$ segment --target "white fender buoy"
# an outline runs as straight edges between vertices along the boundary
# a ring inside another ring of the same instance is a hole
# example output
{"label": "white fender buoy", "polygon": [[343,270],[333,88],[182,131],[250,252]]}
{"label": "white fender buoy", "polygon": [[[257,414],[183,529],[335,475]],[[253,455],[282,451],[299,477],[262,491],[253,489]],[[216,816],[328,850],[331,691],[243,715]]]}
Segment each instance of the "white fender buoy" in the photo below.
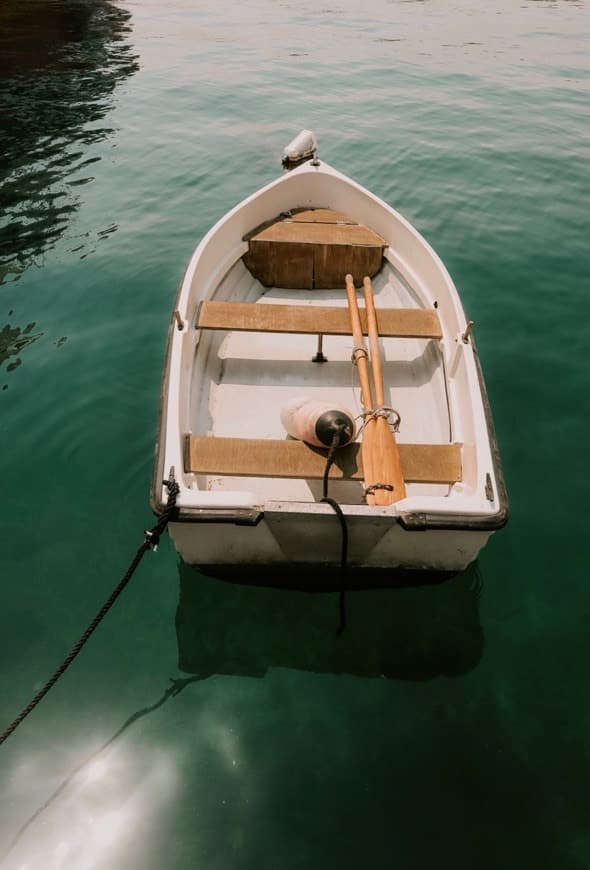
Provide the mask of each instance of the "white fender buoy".
{"label": "white fender buoy", "polygon": [[351,442],[356,434],[356,427],[352,412],[338,403],[333,403],[301,397],[296,397],[288,402],[281,410],[281,422],[287,433],[297,439],[318,447],[330,447],[336,432],[340,431],[340,440],[338,446],[343,446]]}
{"label": "white fender buoy", "polygon": [[282,159],[283,166],[287,167],[296,165],[314,156],[317,152],[318,145],[316,136],[312,131],[305,129],[300,132],[284,149]]}

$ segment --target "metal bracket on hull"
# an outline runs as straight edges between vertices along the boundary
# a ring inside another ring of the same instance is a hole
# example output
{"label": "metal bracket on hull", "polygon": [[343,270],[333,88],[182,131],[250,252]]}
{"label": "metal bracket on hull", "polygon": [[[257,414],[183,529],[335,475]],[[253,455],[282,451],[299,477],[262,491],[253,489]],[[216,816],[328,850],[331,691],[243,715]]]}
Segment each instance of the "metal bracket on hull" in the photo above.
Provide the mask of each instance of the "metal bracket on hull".
{"label": "metal bracket on hull", "polygon": [[202,523],[210,523],[231,524],[243,526],[255,526],[264,518],[264,512],[256,510],[224,509],[186,508],[180,508],[178,515],[173,522],[178,523],[189,523],[193,524]]}
{"label": "metal bracket on hull", "polygon": [[398,519],[401,526],[404,530],[413,532],[432,531],[463,531],[476,532],[495,531],[502,528],[506,524],[508,517],[503,509],[489,516],[477,516],[462,514],[456,514],[444,515],[419,512],[400,514]]}
{"label": "metal bracket on hull", "polygon": [[469,342],[469,338],[473,330],[474,326],[474,321],[470,320],[468,322],[465,330],[461,337],[464,344],[466,344]]}

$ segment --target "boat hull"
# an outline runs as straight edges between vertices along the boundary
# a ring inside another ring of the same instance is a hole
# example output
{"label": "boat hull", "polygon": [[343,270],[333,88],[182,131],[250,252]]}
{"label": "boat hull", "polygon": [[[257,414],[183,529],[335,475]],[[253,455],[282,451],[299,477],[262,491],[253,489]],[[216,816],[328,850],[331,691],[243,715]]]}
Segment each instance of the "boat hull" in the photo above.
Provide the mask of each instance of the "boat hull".
{"label": "boat hull", "polygon": [[[417,231],[393,209],[333,169],[321,164],[304,167],[253,195],[219,222],[198,246],[181,283],[169,334],[152,489],[152,509],[159,515],[166,509],[166,481],[173,473],[180,485],[177,512],[168,529],[182,560],[206,573],[238,581],[282,583],[289,573],[315,581],[310,565],[322,572],[340,571],[343,531],[331,507],[321,503],[320,481],[265,479],[262,471],[245,481],[239,471],[191,465],[185,448],[192,436],[222,438],[240,436],[253,444],[286,436],[278,428],[280,402],[301,393],[300,380],[317,399],[330,381],[330,399],[347,399],[350,392],[350,339],[333,337],[327,366],[318,366],[300,353],[299,338],[267,335],[251,338],[234,325],[211,337],[201,319],[204,301],[219,300],[223,309],[245,301],[247,310],[285,303],[313,311],[313,305],[342,304],[329,289],[302,284],[302,291],[263,286],[242,262],[253,229],[293,206],[348,211],[373,229],[388,246],[374,287],[386,307],[408,308],[440,318],[441,336],[411,337],[391,340],[389,357],[384,356],[395,386],[395,405],[402,408],[402,444],[456,445],[462,456],[462,475],[449,481],[410,482],[408,497],[387,508],[368,507],[351,482],[336,481],[329,493],[342,505],[349,539],[347,562],[350,572],[370,572],[394,577],[408,575],[442,579],[467,569],[493,533],[507,522],[508,504],[493,424],[476,348],[456,290],[443,264]],[[288,257],[286,276],[293,267]],[[312,274],[317,278],[315,259]]]}
{"label": "boat hull", "polygon": [[[297,514],[292,508],[288,511],[269,511],[251,519],[249,524],[222,523],[202,520],[171,523],[169,528],[176,547],[184,561],[208,574],[215,574],[216,566],[223,569],[226,576],[233,568],[238,573],[245,565],[270,568],[298,564],[303,568],[312,564],[333,568],[340,567],[341,531],[337,518],[329,508],[323,513],[303,511]],[[489,530],[405,529],[400,521],[392,522],[391,517],[364,517],[347,518],[348,542],[348,567],[358,570],[384,569],[406,571],[445,571],[452,574],[465,570],[474,560],[493,532]]]}

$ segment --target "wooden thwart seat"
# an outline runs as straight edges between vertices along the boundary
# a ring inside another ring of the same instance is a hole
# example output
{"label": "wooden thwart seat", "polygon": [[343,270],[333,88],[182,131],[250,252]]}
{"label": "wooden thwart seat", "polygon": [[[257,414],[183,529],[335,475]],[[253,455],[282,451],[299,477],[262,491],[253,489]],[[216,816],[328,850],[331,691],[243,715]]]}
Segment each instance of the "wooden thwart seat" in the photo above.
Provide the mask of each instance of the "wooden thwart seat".
{"label": "wooden thwart seat", "polygon": [[[300,441],[187,435],[185,446],[185,471],[197,474],[288,478],[321,479],[325,469],[327,452],[312,447]],[[404,479],[407,483],[452,484],[462,480],[461,444],[398,444]],[[363,480],[363,473],[359,450],[361,444],[355,443],[338,450],[330,474],[331,479]]]}
{"label": "wooden thwart seat", "polygon": [[[221,302],[212,300],[202,302],[197,315],[196,328],[201,329],[287,333],[350,335],[350,316],[347,308],[322,306]],[[437,312],[433,310],[383,308],[377,311],[378,330],[381,337],[397,337],[442,339],[442,332]],[[362,332],[367,333],[366,311],[360,309]]]}

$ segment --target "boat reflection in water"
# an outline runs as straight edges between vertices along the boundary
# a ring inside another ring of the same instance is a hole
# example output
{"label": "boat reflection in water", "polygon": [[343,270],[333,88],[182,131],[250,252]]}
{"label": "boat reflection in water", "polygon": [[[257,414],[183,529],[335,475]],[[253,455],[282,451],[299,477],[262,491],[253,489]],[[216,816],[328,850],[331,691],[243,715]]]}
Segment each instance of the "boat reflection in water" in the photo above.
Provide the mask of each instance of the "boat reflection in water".
{"label": "boat reflection in water", "polygon": [[[118,83],[138,70],[137,56],[126,39],[131,14],[107,0],[76,0],[49,2],[42,0],[4,0],[0,5],[0,88],[2,92],[2,122],[0,132],[0,285],[16,282],[29,267],[59,242],[80,206],[79,187],[91,182],[99,156],[88,151],[114,132],[103,120],[112,106],[112,94]],[[12,321],[0,326],[0,374],[20,367],[22,351],[44,334],[30,331],[38,324],[16,325]],[[115,225],[71,239],[71,252],[85,257],[101,239],[116,229]],[[9,389],[3,377],[0,390]],[[56,343],[58,347],[67,339],[64,335]]]}
{"label": "boat reflection in water", "polygon": [[[58,2],[43,0],[4,0],[0,5],[0,85],[2,92],[2,128],[0,132],[0,196],[3,206],[0,222],[0,283],[18,279],[30,263],[53,247],[64,232],[79,206],[78,187],[92,180],[90,166],[101,158],[87,155],[88,147],[103,140],[114,131],[101,121],[112,107],[112,94],[117,84],[138,70],[137,55],[125,38],[129,28],[130,13],[107,0]],[[78,246],[88,244],[88,239],[77,240]]]}
{"label": "boat reflection in water", "polygon": [[[479,616],[481,578],[476,564],[447,582],[430,586],[353,590],[346,592],[347,625],[343,633],[337,637],[338,613],[338,593],[310,592],[283,588],[272,588],[234,583],[203,576],[180,561],[179,566],[180,594],[176,623],[180,670],[205,677],[217,674],[263,677],[270,668],[282,667],[315,672],[419,681],[441,676],[457,676],[467,673],[479,663],[483,648],[483,633]],[[306,574],[308,588],[315,579]],[[317,583],[323,582],[318,571]]]}

